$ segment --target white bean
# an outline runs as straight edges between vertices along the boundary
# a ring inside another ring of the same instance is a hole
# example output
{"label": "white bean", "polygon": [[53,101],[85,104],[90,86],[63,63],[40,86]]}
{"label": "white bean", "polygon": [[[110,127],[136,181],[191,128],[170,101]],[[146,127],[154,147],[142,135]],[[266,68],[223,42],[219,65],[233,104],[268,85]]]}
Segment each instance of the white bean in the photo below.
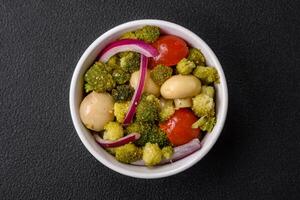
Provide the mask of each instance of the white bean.
{"label": "white bean", "polygon": [[176,109],[183,108],[192,107],[192,99],[190,98],[186,98],[182,99],[174,99],[175,107]]}
{"label": "white bean", "polygon": [[[148,69],[147,72],[145,83],[144,89],[143,91],[147,93],[154,94],[152,95],[159,96],[160,94],[160,87],[156,84],[154,82],[151,78],[150,76],[150,72]],[[139,71],[135,71],[137,72],[132,73],[130,81],[130,85],[135,89],[136,89],[138,84],[139,78]]]}
{"label": "white bean", "polygon": [[177,99],[188,98],[193,97],[200,93],[201,89],[201,83],[199,79],[192,75],[175,75],[168,79],[161,87],[160,91],[162,96],[167,99]]}
{"label": "white bean", "polygon": [[102,93],[92,92],[85,97],[81,103],[80,108],[80,117],[83,123],[87,128],[95,131],[99,131],[103,130],[104,126],[107,122],[112,121],[114,118],[113,110],[114,102],[112,96],[107,93]]}

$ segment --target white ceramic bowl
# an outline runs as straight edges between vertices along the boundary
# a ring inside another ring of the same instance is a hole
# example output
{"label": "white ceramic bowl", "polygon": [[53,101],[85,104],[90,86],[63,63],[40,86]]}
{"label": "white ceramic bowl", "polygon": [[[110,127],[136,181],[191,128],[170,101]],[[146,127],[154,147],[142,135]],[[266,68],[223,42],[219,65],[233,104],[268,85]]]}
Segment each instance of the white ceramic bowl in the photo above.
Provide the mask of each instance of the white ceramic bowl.
{"label": "white ceramic bowl", "polygon": [[[179,25],[170,22],[159,20],[138,20],[122,24],[106,32],[94,41],[87,49],[81,57],[75,69],[71,82],[69,98],[72,120],[78,135],[85,146],[92,155],[104,165],[113,170],[124,175],[139,178],[158,178],[170,176],[176,174],[185,170],[192,166],[204,157],[216,142],[222,130],[226,118],[228,103],[228,96],[226,80],[221,66],[216,56],[207,44],[198,36],[189,30]],[[83,78],[85,72],[95,60],[100,51],[109,43],[117,39],[122,33],[136,29],[146,25],[154,25],[160,27],[164,33],[175,35],[184,39],[189,45],[200,49],[205,56],[208,65],[213,66],[217,69],[220,76],[220,84],[216,85],[216,109],[217,122],[212,132],[206,135],[202,141],[202,148],[198,151],[187,157],[173,163],[151,168],[123,164],[119,162],[96,143],[90,132],[85,128],[80,119],[79,112],[79,108],[83,95]]]}

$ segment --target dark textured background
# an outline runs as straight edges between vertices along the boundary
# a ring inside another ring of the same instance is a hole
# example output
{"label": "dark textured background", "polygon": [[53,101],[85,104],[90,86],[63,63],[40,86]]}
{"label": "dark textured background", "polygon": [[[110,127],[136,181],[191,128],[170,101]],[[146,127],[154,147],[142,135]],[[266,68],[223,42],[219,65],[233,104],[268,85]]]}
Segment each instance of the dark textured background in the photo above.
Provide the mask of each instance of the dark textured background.
{"label": "dark textured background", "polygon": [[[0,199],[141,199],[146,197],[150,199],[300,199],[300,106],[300,65],[300,30],[299,1],[224,1],[220,0],[184,1],[101,1],[97,0],[85,2],[65,1],[1,1],[0,8],[0,150]],[[228,81],[229,93],[229,109],[227,121],[221,136],[213,149],[202,161],[183,173],[167,178],[155,180],[140,180],[120,175],[103,166],[86,150],[74,130],[69,113],[68,94],[71,75],[78,60],[86,48],[100,35],[114,26],[131,20],[145,18],[154,18],[168,20],[184,26],[193,31],[205,40],[214,50],[223,66]]]}

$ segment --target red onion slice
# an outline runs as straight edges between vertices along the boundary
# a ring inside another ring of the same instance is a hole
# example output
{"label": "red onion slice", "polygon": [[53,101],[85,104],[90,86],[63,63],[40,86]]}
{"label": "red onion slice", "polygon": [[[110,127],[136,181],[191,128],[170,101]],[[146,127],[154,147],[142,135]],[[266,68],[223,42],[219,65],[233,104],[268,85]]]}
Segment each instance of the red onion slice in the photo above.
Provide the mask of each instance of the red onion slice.
{"label": "red onion slice", "polygon": [[201,144],[199,139],[197,138],[192,140],[188,143],[180,146],[178,146],[174,148],[174,152],[171,158],[170,159],[166,159],[162,160],[161,164],[169,163],[170,162],[174,162],[181,159],[186,157],[190,155],[195,152],[201,148]]}
{"label": "red onion slice", "polygon": [[95,134],[94,137],[97,143],[103,147],[105,148],[118,147],[126,144],[130,142],[133,142],[139,139],[140,138],[140,134],[138,133],[132,133],[128,135],[117,140],[113,141],[109,140],[105,140],[100,137],[99,135]]}
{"label": "red onion slice", "polygon": [[[190,142],[180,146],[175,147],[173,155],[168,159],[164,159],[157,165],[161,165],[174,162],[181,159],[186,157],[190,155],[195,152],[201,148],[201,144],[199,139],[198,138],[190,141]],[[137,161],[130,164],[140,166],[145,166],[145,164],[143,160],[141,160]]]}
{"label": "red onion slice", "polygon": [[99,60],[103,62],[107,62],[110,57],[120,52],[127,51],[133,51],[137,52],[141,54],[140,65],[140,75],[138,85],[133,96],[129,109],[125,117],[123,124],[127,125],[131,122],[136,110],[136,107],[141,97],[143,90],[147,71],[148,59],[147,57],[154,57],[158,55],[159,54],[156,48],[152,47],[151,45],[144,42],[145,41],[130,39],[124,39],[122,40],[118,40],[109,44],[104,48],[100,54],[100,58]]}
{"label": "red onion slice", "polygon": [[100,54],[100,58],[99,60],[103,62],[107,62],[111,56],[112,56],[120,52],[128,51],[132,51],[140,53],[141,55],[145,55],[147,57],[154,57],[158,55],[158,53],[157,49],[153,47],[149,44],[145,43],[144,41],[131,39],[121,39],[123,40],[118,40],[109,44],[104,48]]}
{"label": "red onion slice", "polygon": [[127,125],[130,124],[134,116],[136,109],[137,106],[142,94],[145,83],[146,76],[147,72],[148,58],[145,56],[141,54],[140,67],[140,73],[139,78],[138,85],[135,91],[133,96],[127,113],[124,120],[123,125]]}

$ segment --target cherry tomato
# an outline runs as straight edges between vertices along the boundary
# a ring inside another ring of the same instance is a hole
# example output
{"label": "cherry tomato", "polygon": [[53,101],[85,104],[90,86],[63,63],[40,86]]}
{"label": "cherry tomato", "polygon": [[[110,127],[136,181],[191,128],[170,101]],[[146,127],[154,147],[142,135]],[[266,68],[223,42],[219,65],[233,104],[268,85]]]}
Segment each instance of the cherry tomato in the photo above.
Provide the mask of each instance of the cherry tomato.
{"label": "cherry tomato", "polygon": [[153,58],[152,65],[152,66],[156,66],[158,64],[162,64],[168,66],[176,65],[181,59],[186,57],[188,54],[188,48],[186,42],[182,39],[176,36],[170,35],[166,35],[158,38],[159,39],[152,44],[157,50],[158,50],[159,54],[157,57]]}
{"label": "cherry tomato", "polygon": [[176,110],[174,114],[171,117],[171,118],[164,122],[160,124],[160,128],[166,133],[168,138],[170,141],[174,146],[178,146],[186,143],[195,138],[199,137],[200,133],[200,128],[194,129],[191,127],[193,123],[197,121],[197,118],[192,111],[186,108],[181,108],[183,109]]}

